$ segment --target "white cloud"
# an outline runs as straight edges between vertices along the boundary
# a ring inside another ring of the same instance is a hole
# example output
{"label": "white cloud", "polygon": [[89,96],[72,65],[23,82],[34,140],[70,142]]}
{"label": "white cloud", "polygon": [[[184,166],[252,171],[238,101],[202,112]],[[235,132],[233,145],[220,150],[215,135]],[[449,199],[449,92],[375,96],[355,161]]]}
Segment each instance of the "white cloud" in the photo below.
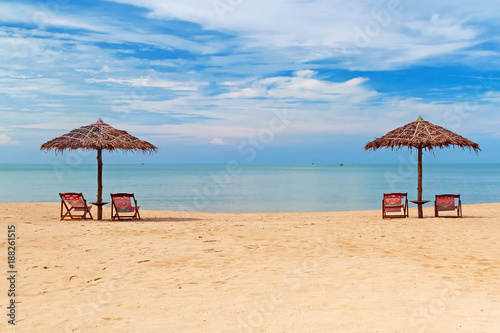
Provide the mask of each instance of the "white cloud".
{"label": "white cloud", "polygon": [[[491,20],[497,16],[493,12],[499,9],[499,4],[490,0],[480,6],[464,0],[456,2],[454,6],[450,6],[442,0],[413,2],[403,1],[372,2],[368,1],[357,2],[355,6],[351,2],[326,0],[304,1],[277,0],[272,2],[261,0],[248,1],[204,0],[188,0],[180,2],[166,2],[162,0],[114,0],[117,2],[126,3],[149,9],[149,16],[159,19],[179,19],[198,23],[207,28],[225,31],[237,34],[246,49],[264,48],[273,50],[284,59],[305,61],[310,60],[328,58],[340,59],[341,65],[350,68],[375,70],[403,67],[426,58],[430,58],[459,50],[473,53],[467,49],[479,42],[478,38],[484,30],[477,27],[478,22]],[[426,48],[425,52],[411,56],[422,47]],[[381,60],[388,60],[388,65],[381,64]]]}
{"label": "white cloud", "polygon": [[[123,43],[142,43],[167,50],[180,49],[203,55],[218,54],[207,60],[210,66],[232,67],[234,71],[266,70],[268,76],[270,67],[277,71],[291,68],[298,63],[323,59],[332,59],[330,66],[350,69],[379,70],[402,68],[436,57],[461,54],[452,61],[474,64],[475,59],[496,56],[494,52],[478,52],[469,48],[482,41],[481,35],[486,28],[480,28],[481,20],[488,20],[494,17],[498,4],[489,0],[480,6],[462,0],[452,7],[441,1],[423,1],[419,2],[391,1],[381,3],[365,1],[355,6],[345,1],[318,0],[309,2],[284,0],[269,1],[189,0],[178,2],[158,0],[116,0],[115,2],[126,3],[149,9],[149,17],[156,19],[179,19],[201,24],[204,28],[219,30],[239,37],[232,42],[212,40],[209,44],[199,40],[162,33],[146,32],[138,27],[118,21],[106,22],[90,16],[77,17],[64,11],[64,4],[45,12],[41,6],[20,5],[9,3],[0,4],[0,21],[17,22],[33,21],[33,17],[41,16],[43,25],[87,30],[86,34],[49,33],[42,29],[32,31],[23,38],[12,37],[12,29],[6,32],[0,43],[7,46],[0,50],[1,58],[45,55],[47,59],[59,57],[50,50],[62,48],[67,41],[82,43],[104,42],[116,44]],[[168,60],[152,60],[150,65],[175,66],[177,62]],[[238,47],[236,54],[223,55],[229,44]],[[106,72],[107,64],[99,69],[78,69],[95,73]],[[267,63],[264,69],[254,63]],[[479,9],[488,3],[489,10]],[[92,56],[95,50],[84,50]],[[116,50],[108,52],[128,52]]]}
{"label": "white cloud", "polygon": [[[260,128],[254,128],[251,124],[246,126],[242,125],[229,125],[218,122],[207,121],[203,123],[185,123],[177,125],[173,124],[151,125],[117,124],[113,126],[127,131],[133,135],[138,136],[142,134],[155,135],[161,135],[170,134],[172,138],[178,137],[191,138],[195,141],[208,142],[205,140],[210,140],[217,136],[221,136],[229,138],[237,138],[254,136]],[[227,121],[231,123],[231,120]]]}
{"label": "white cloud", "polygon": [[[327,103],[312,105],[302,103],[289,105],[285,109],[287,114],[291,115],[289,123],[276,136],[282,135],[307,134],[341,134],[373,136],[384,134],[388,131],[414,120],[420,115],[431,122],[462,134],[478,131],[497,133],[498,124],[494,121],[484,125],[484,116],[491,112],[492,106],[478,104],[473,111],[463,110],[464,105],[460,102],[454,102],[439,104],[426,102],[420,99],[410,98],[381,98],[375,106],[362,106],[358,104]],[[198,111],[197,104],[201,102],[188,103],[185,107],[185,113],[198,112],[205,116],[214,116],[218,119],[205,119],[194,122],[182,122],[178,124],[148,125],[138,125],[127,123],[112,125],[118,128],[124,129],[135,135],[144,135],[161,136],[169,133],[169,140],[175,140],[180,139],[200,143],[209,142],[213,144],[220,144],[219,138],[244,139],[250,137],[256,137],[263,129],[282,125],[271,122],[283,108],[283,102],[262,99],[242,101],[241,99],[227,100],[219,100],[213,99],[215,106],[213,110]]]}
{"label": "white cloud", "polygon": [[129,85],[135,87],[152,87],[163,88],[171,90],[184,90],[193,91],[197,90],[199,86],[206,84],[202,82],[186,82],[172,81],[163,79],[159,79],[151,77],[142,77],[144,78],[122,79],[115,78],[99,79],[86,79],[86,82],[91,83],[112,83],[125,85]]}
{"label": "white cloud", "polygon": [[226,143],[223,139],[219,138],[214,138],[208,143],[215,145],[227,145],[227,141]]}
{"label": "white cloud", "polygon": [[19,142],[12,140],[13,139],[5,134],[0,134],[0,146],[15,145],[19,144]]}
{"label": "white cloud", "polygon": [[[363,83],[367,82],[367,78],[354,78],[344,82],[332,82],[313,78],[317,73],[310,70],[302,70],[294,73],[295,75],[291,77],[286,76],[273,77],[257,80],[250,85],[252,86],[243,88],[218,96],[221,98],[246,98],[263,97],[283,99],[297,99],[307,101],[326,101],[341,100],[353,102],[355,101],[359,102],[376,96],[377,92],[364,87]],[[230,87],[235,87],[236,84],[225,84]]]}
{"label": "white cloud", "polygon": [[[82,15],[75,15],[67,13],[67,7],[56,2],[54,6],[32,5],[27,5],[15,3],[0,3],[0,22],[19,23],[29,26],[33,25],[40,28],[27,30],[16,28],[8,28],[6,33],[0,32],[0,37],[5,36],[0,41],[3,46],[0,50],[0,55],[3,55],[2,49],[7,51],[4,55],[17,57],[24,55],[28,56],[49,51],[43,47],[48,43],[59,40],[65,43],[69,41],[90,42],[106,42],[115,44],[124,43],[134,43],[145,44],[168,50],[175,48],[203,54],[216,52],[225,46],[216,42],[208,44],[195,42],[172,34],[146,32],[139,27],[117,20],[109,22],[98,19],[94,16]],[[45,31],[44,27],[54,27],[86,30],[86,34],[51,33]],[[53,37],[49,39],[36,39],[39,37]],[[12,34],[13,30],[17,34]]]}
{"label": "white cloud", "polygon": [[79,72],[83,72],[93,74],[95,75],[96,74],[108,73],[112,71],[110,67],[107,65],[103,65],[101,69],[97,70],[83,69],[75,69],[75,71]]}
{"label": "white cloud", "polygon": [[[498,3],[487,0],[480,6],[471,2],[459,1],[452,7],[443,0],[427,1],[400,1],[400,10],[387,16],[389,2],[313,0],[240,1],[236,0],[188,0],[181,2],[157,0],[117,0],[150,9],[149,21],[132,17],[138,25],[128,24],[127,15],[138,15],[135,11],[120,13],[112,21],[101,20],[98,12],[91,16],[89,10],[78,17],[65,11],[64,5],[52,11],[39,29],[24,29],[25,25],[0,27],[0,92],[0,107],[6,131],[17,130],[11,135],[17,138],[57,129],[66,131],[95,121],[99,114],[115,127],[129,130],[133,134],[217,144],[257,135],[274,117],[273,110],[286,109],[297,117],[286,129],[286,133],[323,133],[378,134],[412,120],[420,113],[438,124],[458,126],[457,115],[448,113],[461,105],[458,98],[439,104],[405,96],[390,97],[376,90],[365,74],[342,72],[342,78],[329,77],[338,72],[327,69],[355,69],[381,71],[429,64],[433,58],[450,59],[450,63],[476,64],[478,59],[492,67],[500,66],[497,50],[470,50],[476,43],[496,41],[496,36],[488,36],[487,31],[498,16]],[[477,117],[461,118],[460,126],[495,131],[494,120],[481,124],[482,114],[493,115],[500,98],[496,92],[478,96]],[[41,10],[39,6],[20,5],[11,2],[0,4],[0,22],[28,22]],[[197,26],[190,25],[188,36],[156,30],[162,19],[178,19],[201,24],[205,30],[196,36]],[[55,27],[85,29],[85,32],[56,32],[64,29],[42,29],[50,26]],[[10,137],[2,135],[0,143],[15,144]],[[162,88],[141,90],[138,97],[130,92],[140,90],[129,87]],[[155,47],[168,51],[165,60]],[[226,3],[229,7],[213,7],[218,3]],[[100,42],[109,43],[110,47],[102,47]],[[27,115],[19,120],[20,111]],[[315,60],[324,60],[320,63],[307,63]],[[135,43],[144,46],[140,51]],[[156,73],[153,66],[161,66]]]}
{"label": "white cloud", "polygon": [[251,98],[255,97],[264,96],[265,94],[265,90],[263,89],[243,88],[239,90],[234,92],[226,93],[221,95],[220,98]]}
{"label": "white cloud", "polygon": [[[273,1],[187,0],[180,2],[157,0],[116,0],[115,2],[126,3],[149,9],[149,16],[158,19],[179,19],[201,24],[204,28],[219,30],[238,35],[240,41],[246,49],[264,47],[277,50],[293,47],[301,48],[292,52],[280,52],[281,56],[292,58],[298,56],[302,59],[338,58],[346,47],[359,54],[354,57],[369,61],[374,48],[390,59],[392,54],[400,58],[399,50],[408,55],[412,53],[407,49],[414,45],[428,44],[432,46],[466,40],[462,48],[473,45],[481,30],[476,27],[477,22],[494,18],[499,4],[491,0],[483,1],[481,7],[466,1],[458,1],[455,6],[450,6],[443,1],[424,1],[416,2],[398,1],[376,2],[363,1],[355,5],[345,1],[318,0],[305,2],[301,1],[279,0]],[[79,17],[63,12],[66,7],[62,4],[51,10],[43,10],[42,6],[5,3],[0,5],[0,19],[10,22],[31,21],[38,16],[44,25],[85,29],[90,32],[85,36],[73,36],[72,38],[90,41],[105,41],[113,43],[128,42],[144,43],[168,49],[174,47],[204,54],[216,52],[226,46],[217,42],[201,43],[167,34],[145,34],[137,27],[108,23],[89,16]],[[355,41],[359,31],[369,35],[369,45],[360,47]],[[354,59],[354,66],[360,67],[364,62]],[[403,61],[392,60],[392,65],[402,65]],[[367,61],[367,65],[375,66],[375,62]]]}
{"label": "white cloud", "polygon": [[450,18],[442,17],[443,15],[435,14],[428,20],[417,20],[409,22],[406,26],[414,31],[415,33],[424,37],[428,40],[442,40],[447,41],[468,40],[476,38],[480,32],[476,27],[470,26],[464,26]]}
{"label": "white cloud", "polygon": [[67,106],[67,105],[55,103],[41,103],[36,106],[50,108],[66,108]]}
{"label": "white cloud", "polygon": [[74,121],[68,121],[61,122],[43,122],[28,124],[23,124],[15,126],[11,126],[11,128],[28,129],[36,129],[51,130],[66,131],[68,132],[76,128],[95,122],[96,121],[87,121],[87,123],[82,123],[78,124]]}
{"label": "white cloud", "polygon": [[[488,101],[493,103],[500,104],[500,92],[496,91],[486,91],[484,95],[484,100]],[[472,101],[474,101],[473,99]]]}
{"label": "white cloud", "polygon": [[2,93],[6,94],[17,99],[23,99],[33,98],[36,103],[36,97],[41,95],[48,96],[52,95],[73,96],[81,96],[88,95],[89,90],[83,91],[77,88],[76,84],[64,81],[64,79],[60,78],[36,77],[38,78],[0,78],[0,86]]}

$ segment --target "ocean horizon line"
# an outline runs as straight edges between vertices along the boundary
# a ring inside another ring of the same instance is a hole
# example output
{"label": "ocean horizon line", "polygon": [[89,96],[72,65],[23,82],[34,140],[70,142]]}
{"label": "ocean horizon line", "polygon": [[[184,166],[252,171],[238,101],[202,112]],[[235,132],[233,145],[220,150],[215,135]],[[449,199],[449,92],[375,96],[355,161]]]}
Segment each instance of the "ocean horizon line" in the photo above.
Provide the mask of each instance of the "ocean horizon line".
{"label": "ocean horizon line", "polygon": [[[303,212],[368,210],[380,208],[382,193],[407,192],[410,200],[417,199],[417,166],[412,163],[374,164],[289,164],[238,164],[229,162],[214,164],[105,164],[103,170],[103,192],[108,198],[110,193],[135,193],[142,208],[176,211],[259,212]],[[0,191],[0,202],[55,202],[60,200],[58,193],[71,192],[82,192],[89,201],[95,201],[97,189],[97,164],[74,164],[53,163],[47,164],[0,164],[0,183],[6,191]],[[423,200],[433,200],[435,194],[452,193],[461,195],[463,204],[500,202],[500,164],[425,164],[423,170]]]}
{"label": "ocean horizon line", "polygon": [[[104,168],[107,165],[182,165],[225,165],[229,163],[236,163],[239,165],[287,165],[291,166],[298,165],[296,166],[302,165],[335,166],[353,166],[360,165],[358,166],[371,165],[399,165],[418,164],[410,161],[402,163],[383,163],[379,162],[369,163],[350,163],[346,162],[332,163],[320,163],[312,162],[290,163],[282,162],[278,163],[273,162],[265,163],[261,162],[257,163],[243,163],[236,160],[229,160],[225,162],[216,162],[212,163],[208,162],[183,162],[175,163],[167,162],[157,163],[135,162],[119,162],[121,163],[110,162],[104,163]],[[88,166],[96,165],[96,163],[89,162],[83,163],[65,163],[58,161],[54,161],[49,163],[16,163],[2,162],[0,165],[6,165],[10,166],[14,165],[49,166],[56,164],[62,165],[79,166],[79,165]],[[422,166],[431,165],[500,165],[498,162],[483,162],[479,163],[475,162],[464,162],[458,163],[454,162],[446,163],[441,162],[437,163],[433,162],[425,162]]]}

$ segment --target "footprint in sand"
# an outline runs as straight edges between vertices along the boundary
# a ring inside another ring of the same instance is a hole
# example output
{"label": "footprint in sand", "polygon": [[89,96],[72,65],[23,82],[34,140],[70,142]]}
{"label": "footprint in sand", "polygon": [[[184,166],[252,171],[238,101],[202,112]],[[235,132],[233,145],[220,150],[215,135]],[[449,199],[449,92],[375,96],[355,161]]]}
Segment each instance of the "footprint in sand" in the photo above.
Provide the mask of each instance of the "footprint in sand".
{"label": "footprint in sand", "polygon": [[222,250],[218,250],[211,248],[212,249],[208,249],[204,250],[204,252],[211,253],[222,252]]}
{"label": "footprint in sand", "polygon": [[102,277],[98,277],[98,278],[92,280],[88,280],[87,283],[88,283],[100,280],[102,279]]}

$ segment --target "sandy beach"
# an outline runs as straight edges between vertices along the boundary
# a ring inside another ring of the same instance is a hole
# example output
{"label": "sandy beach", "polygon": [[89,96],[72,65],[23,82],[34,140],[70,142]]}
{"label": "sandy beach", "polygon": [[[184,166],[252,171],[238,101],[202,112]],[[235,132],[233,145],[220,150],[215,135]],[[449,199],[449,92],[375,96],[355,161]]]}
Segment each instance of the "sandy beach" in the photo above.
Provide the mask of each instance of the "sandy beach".
{"label": "sandy beach", "polygon": [[[294,213],[196,213],[141,210],[141,222],[81,221],[59,221],[59,203],[0,204],[0,222],[5,233],[0,236],[2,272],[0,282],[2,320],[0,330],[22,332],[500,332],[500,204],[465,205],[463,219],[433,218],[433,207],[424,208],[424,219],[416,219],[416,208],[411,208],[409,219],[382,220],[380,210],[352,212]],[[8,325],[7,228],[10,224],[16,227],[16,326]],[[109,206],[103,214],[109,220]]]}

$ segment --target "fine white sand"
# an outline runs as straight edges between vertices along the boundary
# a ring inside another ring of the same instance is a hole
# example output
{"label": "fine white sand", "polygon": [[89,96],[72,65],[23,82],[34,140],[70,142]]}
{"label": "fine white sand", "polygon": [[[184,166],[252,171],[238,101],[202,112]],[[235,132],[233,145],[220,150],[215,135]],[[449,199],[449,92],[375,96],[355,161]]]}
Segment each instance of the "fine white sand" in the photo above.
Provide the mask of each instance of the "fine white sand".
{"label": "fine white sand", "polygon": [[[417,219],[415,208],[410,209],[411,218],[382,220],[380,211],[306,213],[240,214],[141,211],[143,220],[138,222],[84,221],[59,221],[59,203],[0,204],[0,249],[0,300],[0,332],[35,332],[500,332],[500,204],[465,205],[463,219],[434,218],[431,206],[424,209],[425,219]],[[7,225],[15,225],[17,237],[16,327],[7,323]],[[103,215],[109,219],[109,206]]]}

